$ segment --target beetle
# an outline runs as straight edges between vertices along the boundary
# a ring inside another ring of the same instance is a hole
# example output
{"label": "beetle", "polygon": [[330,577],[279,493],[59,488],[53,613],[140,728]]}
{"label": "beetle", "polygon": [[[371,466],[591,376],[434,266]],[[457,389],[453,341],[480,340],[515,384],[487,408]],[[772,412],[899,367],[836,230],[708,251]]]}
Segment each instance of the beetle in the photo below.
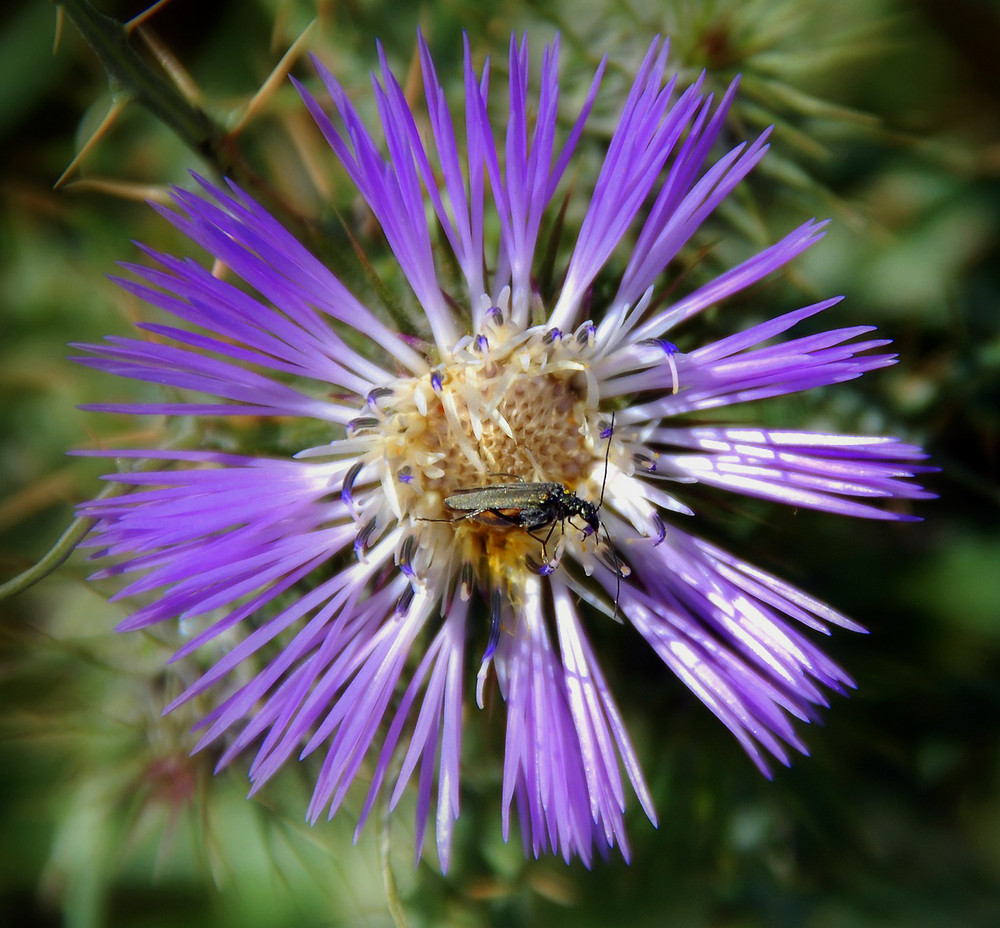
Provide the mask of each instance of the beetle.
{"label": "beetle", "polygon": [[497,527],[520,527],[536,538],[534,532],[547,527],[551,528],[543,543],[543,550],[556,524],[578,516],[586,523],[592,532],[597,532],[601,525],[598,515],[598,506],[571,493],[562,484],[551,482],[517,482],[461,489],[445,499],[445,506],[463,514],[459,519],[470,519],[485,525]]}
{"label": "beetle", "polygon": [[[547,544],[558,523],[561,527],[568,520],[578,516],[590,529],[585,534],[597,534],[603,526],[599,517],[599,511],[603,504],[614,419],[612,415],[605,458],[605,470],[600,499],[596,505],[568,490],[563,484],[552,482],[525,482],[505,483],[459,489],[443,501],[449,509],[461,513],[454,522],[470,519],[484,525],[495,527],[519,527],[541,543],[543,556],[548,563]],[[622,568],[609,536],[608,543],[615,562],[615,570],[621,578]],[[547,527],[548,531],[543,538],[535,533]]]}

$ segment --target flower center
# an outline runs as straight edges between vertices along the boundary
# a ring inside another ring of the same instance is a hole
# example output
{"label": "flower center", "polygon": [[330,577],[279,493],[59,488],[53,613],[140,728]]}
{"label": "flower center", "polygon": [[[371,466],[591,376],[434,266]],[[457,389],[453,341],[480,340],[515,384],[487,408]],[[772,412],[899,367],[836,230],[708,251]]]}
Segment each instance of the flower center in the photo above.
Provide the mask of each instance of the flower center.
{"label": "flower center", "polygon": [[354,420],[351,429],[363,465],[364,483],[379,482],[370,493],[349,494],[359,523],[362,547],[395,523],[409,535],[401,563],[419,578],[431,563],[457,577],[458,568],[471,569],[482,587],[514,586],[526,563],[545,569],[569,540],[590,534],[604,475],[605,446],[597,413],[598,392],[590,361],[594,348],[594,326],[588,322],[571,334],[538,327],[523,329],[507,322],[499,308],[488,312],[481,334],[461,339],[427,377],[399,379],[369,396],[370,415]]}
{"label": "flower center", "polygon": [[445,500],[460,490],[498,484],[552,482],[573,493],[590,477],[596,461],[603,459],[596,413],[596,390],[589,374],[588,356],[592,350],[593,328],[589,324],[569,335],[539,328],[515,329],[496,315],[489,318],[483,334],[462,340],[428,378],[397,381],[379,409],[383,414],[379,429],[382,458],[396,477],[401,516],[419,520],[447,518]]}

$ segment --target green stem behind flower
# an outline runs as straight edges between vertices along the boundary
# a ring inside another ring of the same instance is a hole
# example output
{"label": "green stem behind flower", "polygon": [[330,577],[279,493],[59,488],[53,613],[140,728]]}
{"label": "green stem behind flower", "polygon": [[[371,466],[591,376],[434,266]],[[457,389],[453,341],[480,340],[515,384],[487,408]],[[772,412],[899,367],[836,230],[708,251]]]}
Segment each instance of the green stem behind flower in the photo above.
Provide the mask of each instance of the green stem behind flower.
{"label": "green stem behind flower", "polygon": [[234,166],[226,163],[223,144],[225,132],[209,115],[186,99],[167,81],[152,71],[129,44],[127,30],[123,24],[97,10],[85,0],[58,0],[58,6],[63,7],[84,38],[100,59],[111,81],[113,95],[124,93],[141,104],[177,134],[185,144],[212,164],[223,174],[228,174]]}
{"label": "green stem behind flower", "polygon": [[96,520],[88,517],[75,519],[49,551],[34,565],[0,586],[0,600],[13,596],[27,589],[46,577],[61,565],[72,553],[75,547],[86,535]]}
{"label": "green stem behind flower", "polygon": [[129,44],[129,31],[123,23],[98,11],[86,0],[53,0],[69,17],[99,58],[108,75],[113,97],[136,101],[176,134],[186,146],[206,162],[216,176],[230,178],[250,192],[302,239],[314,240],[318,234],[314,224],[291,207],[247,162],[236,143],[236,137],[204,110],[190,101],[169,81],[152,69]]}

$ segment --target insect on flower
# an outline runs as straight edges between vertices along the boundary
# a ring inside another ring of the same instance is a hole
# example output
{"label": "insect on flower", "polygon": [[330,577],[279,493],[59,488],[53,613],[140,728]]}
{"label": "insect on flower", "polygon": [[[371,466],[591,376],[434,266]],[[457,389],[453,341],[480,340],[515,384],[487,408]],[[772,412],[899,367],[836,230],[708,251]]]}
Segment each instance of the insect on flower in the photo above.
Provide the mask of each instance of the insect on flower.
{"label": "insect on flower", "polygon": [[[598,513],[603,504],[610,450],[614,429],[614,415],[612,414],[605,457],[600,499],[596,505],[577,496],[560,483],[548,482],[529,483],[519,479],[516,483],[495,484],[458,490],[444,501],[448,508],[465,514],[452,521],[470,519],[494,527],[520,527],[541,543],[544,557],[548,563],[547,544],[557,524],[564,530],[566,521],[579,516],[586,524],[585,535],[597,534],[602,526]],[[540,539],[534,532],[549,526],[549,532]]]}
{"label": "insect on flower", "polygon": [[550,532],[543,538],[539,538],[547,560],[546,546],[556,525],[578,516],[585,521],[590,532],[595,533],[601,528],[598,513],[599,507],[578,497],[561,484],[549,482],[519,482],[473,487],[460,490],[445,499],[445,504],[448,508],[465,514],[454,521],[470,519],[492,527],[520,527],[534,537],[537,530],[548,527]]}
{"label": "insect on flower", "polygon": [[[617,574],[618,584],[614,604],[614,615],[616,619],[620,592],[620,580],[631,572],[622,562],[614,548],[610,535],[598,516],[604,500],[611,443],[614,431],[614,414],[608,432],[600,499],[597,504],[581,498],[561,484],[552,482],[523,482],[494,484],[460,489],[444,500],[446,507],[462,514],[450,522],[471,520],[491,528],[505,529],[520,528],[541,544],[543,560],[538,573],[547,576],[557,567],[558,558],[550,560],[547,546],[557,525],[564,533],[566,523],[577,517],[585,523],[584,536],[597,535],[604,529],[609,555],[608,562]],[[486,662],[495,651],[500,629],[500,610],[492,608],[489,643],[484,656]],[[549,530],[543,537],[536,533],[545,528]]]}

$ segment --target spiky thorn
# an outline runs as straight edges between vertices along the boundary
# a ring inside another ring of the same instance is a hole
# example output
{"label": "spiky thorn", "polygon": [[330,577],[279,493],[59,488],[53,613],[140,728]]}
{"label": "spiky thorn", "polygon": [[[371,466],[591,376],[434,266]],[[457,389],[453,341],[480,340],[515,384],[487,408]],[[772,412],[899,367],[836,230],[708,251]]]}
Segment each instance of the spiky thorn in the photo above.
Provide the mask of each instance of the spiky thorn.
{"label": "spiky thorn", "polygon": [[[65,12],[100,59],[108,76],[115,102],[96,133],[59,179],[57,185],[62,183],[113,122],[122,108],[134,99],[168,127],[218,175],[231,178],[251,193],[289,226],[293,233],[310,240],[316,237],[314,225],[293,208],[249,166],[236,144],[232,133],[228,132],[194,101],[193,82],[180,78],[183,71],[163,49],[151,45],[166,75],[157,72],[139,56],[129,43],[130,33],[138,30],[146,42],[151,42],[141,27],[162,4],[162,0],[126,24],[100,13],[86,0],[52,0]],[[301,37],[293,47],[299,54]],[[279,72],[289,55],[278,66]]]}
{"label": "spiky thorn", "polygon": [[189,147],[226,174],[228,166],[218,151],[224,134],[207,113],[184,98],[180,92],[160,75],[154,73],[129,44],[129,30],[120,22],[99,12],[85,0],[60,0],[60,4],[100,59],[110,79],[113,91],[136,100],[172,129]]}
{"label": "spiky thorn", "polygon": [[312,21],[295,40],[285,53],[257,91],[244,107],[233,125],[228,128],[228,138],[234,138],[266,103],[280,87],[285,85],[289,73],[302,55],[306,47],[316,21]]}
{"label": "spiky thorn", "polygon": [[74,156],[63,172],[53,185],[53,189],[58,189],[64,185],[69,177],[84,159],[110,129],[129,101],[121,96],[117,96],[112,99],[111,105],[104,117],[91,135]]}

